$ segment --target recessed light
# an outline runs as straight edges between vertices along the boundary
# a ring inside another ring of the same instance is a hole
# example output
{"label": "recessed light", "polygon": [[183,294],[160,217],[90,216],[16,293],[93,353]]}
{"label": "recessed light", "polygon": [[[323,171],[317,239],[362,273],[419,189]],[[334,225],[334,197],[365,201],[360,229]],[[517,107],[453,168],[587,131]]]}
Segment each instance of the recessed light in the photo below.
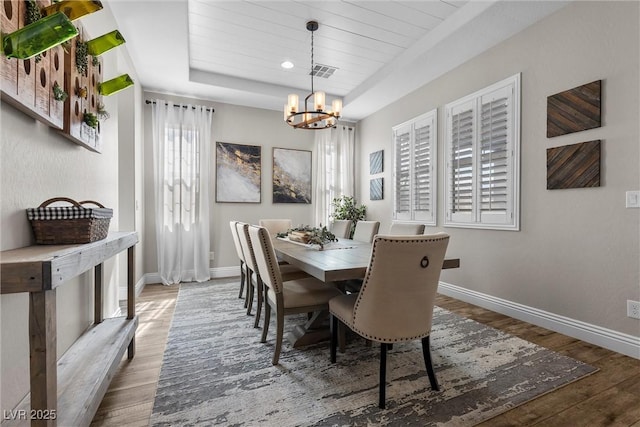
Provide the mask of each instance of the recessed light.
{"label": "recessed light", "polygon": [[281,67],[285,69],[290,69],[294,67],[294,64],[290,61],[285,61],[281,63]]}

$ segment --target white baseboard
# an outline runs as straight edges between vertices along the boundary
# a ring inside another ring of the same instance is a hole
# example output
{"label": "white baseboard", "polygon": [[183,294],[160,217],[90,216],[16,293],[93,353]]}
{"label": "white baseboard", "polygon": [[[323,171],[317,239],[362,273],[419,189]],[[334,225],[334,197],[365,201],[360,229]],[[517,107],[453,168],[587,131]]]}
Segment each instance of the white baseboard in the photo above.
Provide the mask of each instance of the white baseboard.
{"label": "white baseboard", "polygon": [[640,360],[640,337],[630,335],[562,316],[542,310],[513,302],[444,282],[440,282],[438,289],[439,293],[527,322],[566,335],[582,340]]}
{"label": "white baseboard", "polygon": [[[142,291],[147,284],[163,283],[159,273],[145,273],[136,284],[135,291],[136,297],[139,296]],[[233,266],[235,267],[230,267],[210,268],[210,275],[212,279],[217,278],[235,277],[240,275],[240,266]],[[126,299],[127,289],[126,287],[120,287],[120,299]]]}

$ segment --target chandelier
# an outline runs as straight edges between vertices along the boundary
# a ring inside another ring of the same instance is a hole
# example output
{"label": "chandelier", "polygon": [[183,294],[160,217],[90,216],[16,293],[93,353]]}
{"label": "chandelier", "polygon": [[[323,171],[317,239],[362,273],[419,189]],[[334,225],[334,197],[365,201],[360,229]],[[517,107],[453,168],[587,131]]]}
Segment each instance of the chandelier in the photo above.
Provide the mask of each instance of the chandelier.
{"label": "chandelier", "polygon": [[[299,99],[297,94],[289,94],[287,103],[284,107],[284,118],[285,122],[296,129],[318,130],[335,127],[341,114],[342,106],[342,99],[336,99],[332,101],[332,110],[325,110],[325,93],[321,91],[314,91],[314,51],[313,49],[314,33],[319,26],[317,21],[308,21],[306,25],[307,30],[311,32],[311,93],[304,98],[304,111],[299,111]],[[309,99],[313,97],[313,104],[311,110],[308,105]]]}

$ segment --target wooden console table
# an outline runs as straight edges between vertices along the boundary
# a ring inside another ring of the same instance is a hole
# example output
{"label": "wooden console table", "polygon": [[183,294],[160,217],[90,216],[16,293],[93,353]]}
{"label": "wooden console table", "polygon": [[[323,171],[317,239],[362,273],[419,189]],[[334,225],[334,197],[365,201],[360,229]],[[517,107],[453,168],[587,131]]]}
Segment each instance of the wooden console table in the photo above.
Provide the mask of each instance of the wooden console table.
{"label": "wooden console table", "polygon": [[[38,245],[0,252],[0,290],[2,294],[29,292],[30,393],[12,413],[15,419],[4,420],[3,425],[22,425],[29,418],[32,426],[84,426],[90,424],[126,349],[130,360],[135,355],[135,333],[138,321],[135,311],[135,245],[138,241],[137,232],[115,232],[108,235],[106,239],[87,244],[73,245]],[[56,287],[93,268],[95,277],[94,323],[57,361],[56,298]],[[127,317],[103,319],[102,289],[103,285],[103,262],[124,250],[128,250]]]}

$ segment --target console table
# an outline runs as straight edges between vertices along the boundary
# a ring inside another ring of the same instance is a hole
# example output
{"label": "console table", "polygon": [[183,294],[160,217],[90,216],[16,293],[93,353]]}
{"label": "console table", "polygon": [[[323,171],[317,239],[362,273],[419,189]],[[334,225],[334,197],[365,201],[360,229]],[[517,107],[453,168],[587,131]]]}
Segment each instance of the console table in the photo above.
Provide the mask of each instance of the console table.
{"label": "console table", "polygon": [[[126,349],[130,360],[135,355],[135,333],[138,321],[135,311],[135,246],[138,241],[137,232],[113,232],[107,238],[93,243],[74,245],[38,245],[0,252],[0,294],[29,292],[30,392],[12,413],[14,419],[4,420],[3,425],[23,424],[29,418],[32,426],[82,426],[90,424],[107,390],[109,384]],[[93,268],[94,270],[94,323],[57,361],[56,287]],[[128,250],[127,275],[127,316],[104,319],[102,295],[103,279],[103,262],[124,250]]]}

